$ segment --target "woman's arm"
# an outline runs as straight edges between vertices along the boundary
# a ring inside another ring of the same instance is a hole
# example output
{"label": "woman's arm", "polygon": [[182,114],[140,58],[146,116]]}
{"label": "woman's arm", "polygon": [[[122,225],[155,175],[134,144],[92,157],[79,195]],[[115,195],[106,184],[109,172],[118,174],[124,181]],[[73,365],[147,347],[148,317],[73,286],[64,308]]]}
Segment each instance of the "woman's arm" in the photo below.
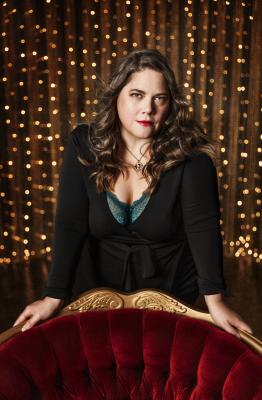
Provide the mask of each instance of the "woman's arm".
{"label": "woman's arm", "polygon": [[212,317],[218,325],[229,332],[237,335],[236,327],[250,331],[250,327],[242,321],[241,317],[224,304],[223,295],[227,293],[227,287],[224,279],[223,270],[223,247],[220,226],[220,216],[218,190],[216,169],[210,157],[204,153],[199,153],[193,155],[185,164],[181,186],[181,203],[185,230],[196,267],[198,275],[198,284],[200,294],[204,295],[207,306]]}
{"label": "woman's arm", "polygon": [[185,163],[181,185],[181,202],[185,232],[187,237],[198,274],[198,284],[200,294],[206,294],[227,293],[227,288],[223,273],[223,253],[222,238],[220,228],[220,217],[218,193],[216,170],[210,157],[204,153],[193,154]]}
{"label": "woman's arm", "polygon": [[84,181],[82,167],[77,157],[77,147],[79,143],[79,135],[86,133],[82,131],[86,127],[78,126],[69,135],[66,146],[64,151],[63,160],[60,170],[54,232],[52,246],[52,262],[47,284],[43,292],[43,296],[47,296],[62,299],[70,297],[73,284],[74,276],[84,242],[89,232],[88,218],[89,206],[89,201]]}

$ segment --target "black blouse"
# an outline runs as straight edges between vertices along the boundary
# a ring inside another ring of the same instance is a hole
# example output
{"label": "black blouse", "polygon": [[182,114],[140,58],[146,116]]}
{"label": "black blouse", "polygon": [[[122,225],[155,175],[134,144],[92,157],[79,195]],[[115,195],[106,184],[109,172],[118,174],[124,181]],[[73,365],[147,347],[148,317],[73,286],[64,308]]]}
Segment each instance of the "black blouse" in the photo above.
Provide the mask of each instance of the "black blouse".
{"label": "black blouse", "polygon": [[228,293],[223,274],[223,250],[220,226],[220,215],[216,169],[210,157],[203,152],[193,152],[185,161],[163,173],[161,178],[143,210],[135,220],[126,224],[119,223],[112,213],[108,204],[106,191],[98,194],[94,179],[89,180],[89,175],[93,170],[93,166],[84,166],[77,158],[77,153],[90,160],[95,158],[88,148],[88,134],[90,126],[86,124],[80,124],[70,133],[64,153],[60,174],[52,251],[52,261],[48,281],[42,295],[57,298],[70,298],[71,294],[77,295],[86,290],[101,287],[107,287],[129,292],[144,288],[154,288],[162,290],[190,303],[200,294]]}

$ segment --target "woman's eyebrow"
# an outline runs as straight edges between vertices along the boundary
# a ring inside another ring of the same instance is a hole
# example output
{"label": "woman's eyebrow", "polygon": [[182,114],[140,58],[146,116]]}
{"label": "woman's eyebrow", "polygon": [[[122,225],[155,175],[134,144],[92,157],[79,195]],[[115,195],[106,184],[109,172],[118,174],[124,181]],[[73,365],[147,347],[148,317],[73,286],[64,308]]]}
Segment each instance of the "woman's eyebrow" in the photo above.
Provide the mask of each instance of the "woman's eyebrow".
{"label": "woman's eyebrow", "polygon": [[[135,89],[130,89],[129,92],[134,91],[141,92],[139,93],[145,94],[146,92],[140,89],[139,89],[133,88]],[[159,93],[154,94],[156,95],[168,95],[168,93],[166,92],[163,92]]]}

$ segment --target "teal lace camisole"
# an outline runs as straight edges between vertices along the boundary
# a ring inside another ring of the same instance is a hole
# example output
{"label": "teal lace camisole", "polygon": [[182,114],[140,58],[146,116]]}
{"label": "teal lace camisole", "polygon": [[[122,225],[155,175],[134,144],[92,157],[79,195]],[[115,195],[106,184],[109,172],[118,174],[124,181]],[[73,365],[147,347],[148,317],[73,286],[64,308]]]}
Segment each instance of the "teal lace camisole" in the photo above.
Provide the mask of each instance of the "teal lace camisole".
{"label": "teal lace camisole", "polygon": [[107,200],[110,209],[113,215],[117,221],[121,224],[125,225],[134,222],[143,211],[151,196],[143,194],[140,198],[136,200],[130,205],[124,202],[120,201],[116,195],[112,192],[106,192]]}

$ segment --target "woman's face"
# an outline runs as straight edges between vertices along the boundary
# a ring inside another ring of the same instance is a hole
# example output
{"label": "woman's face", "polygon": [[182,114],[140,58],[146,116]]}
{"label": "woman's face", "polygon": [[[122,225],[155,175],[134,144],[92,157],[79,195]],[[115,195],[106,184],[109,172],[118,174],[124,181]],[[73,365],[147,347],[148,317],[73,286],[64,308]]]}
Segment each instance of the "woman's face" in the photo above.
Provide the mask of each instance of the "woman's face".
{"label": "woman's face", "polygon": [[[161,72],[160,72],[147,68],[142,71],[136,72],[132,74],[131,79],[122,89],[117,98],[117,109],[118,115],[121,125],[121,134],[126,137],[131,135],[134,138],[146,139],[154,135],[156,131],[160,128],[162,124],[166,119],[169,107],[169,98],[168,89],[164,78]],[[152,124],[142,124],[137,121],[150,121]]]}

